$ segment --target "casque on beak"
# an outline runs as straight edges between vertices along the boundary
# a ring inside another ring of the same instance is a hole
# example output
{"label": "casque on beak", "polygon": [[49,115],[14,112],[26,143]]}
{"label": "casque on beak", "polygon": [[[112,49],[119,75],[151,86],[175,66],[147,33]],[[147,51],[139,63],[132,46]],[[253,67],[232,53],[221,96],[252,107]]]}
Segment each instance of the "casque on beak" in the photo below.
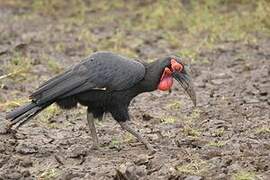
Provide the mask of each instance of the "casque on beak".
{"label": "casque on beak", "polygon": [[172,73],[173,78],[177,80],[181,85],[190,97],[195,107],[196,105],[196,94],[194,90],[193,85],[191,81],[191,79],[188,73],[184,70],[180,71],[182,72],[178,72],[176,71]]}

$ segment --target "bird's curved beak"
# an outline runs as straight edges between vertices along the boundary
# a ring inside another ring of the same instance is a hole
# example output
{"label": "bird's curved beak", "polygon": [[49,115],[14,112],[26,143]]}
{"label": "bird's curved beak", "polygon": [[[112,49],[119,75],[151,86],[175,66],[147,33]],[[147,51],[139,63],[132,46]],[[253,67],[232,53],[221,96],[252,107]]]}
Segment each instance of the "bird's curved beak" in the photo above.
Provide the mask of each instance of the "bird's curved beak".
{"label": "bird's curved beak", "polygon": [[193,87],[193,84],[189,75],[184,69],[182,72],[178,72],[176,71],[172,73],[173,78],[177,80],[181,85],[190,97],[195,107],[196,105],[196,94]]}

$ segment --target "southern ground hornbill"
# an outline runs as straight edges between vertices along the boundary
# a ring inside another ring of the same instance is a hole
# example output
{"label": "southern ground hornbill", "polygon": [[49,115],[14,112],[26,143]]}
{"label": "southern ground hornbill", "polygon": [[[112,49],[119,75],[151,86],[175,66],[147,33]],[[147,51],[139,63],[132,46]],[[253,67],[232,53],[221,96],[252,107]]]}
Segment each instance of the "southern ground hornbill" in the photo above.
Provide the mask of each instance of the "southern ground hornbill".
{"label": "southern ground hornbill", "polygon": [[94,123],[94,118],[102,119],[104,113],[110,113],[113,117],[120,125],[124,129],[133,135],[150,150],[153,150],[150,144],[128,125],[129,116],[128,111],[128,107],[132,99],[140,93],[153,91],[158,89],[163,91],[170,90],[173,83],[173,78],[179,82],[191,98],[195,106],[196,104],[196,97],[188,74],[185,69],[184,65],[180,58],[176,56],[168,56],[150,63],[143,63],[120,56],[110,52],[96,52],[87,58],[63,73],[49,80],[43,84],[30,96],[31,102],[12,111],[7,114],[7,119],[11,120],[11,127],[16,124],[19,127],[51,104],[55,103],[64,109],[70,109],[77,106],[78,103],[88,107],[87,112],[87,119],[93,141],[93,148],[98,148],[98,140]]}

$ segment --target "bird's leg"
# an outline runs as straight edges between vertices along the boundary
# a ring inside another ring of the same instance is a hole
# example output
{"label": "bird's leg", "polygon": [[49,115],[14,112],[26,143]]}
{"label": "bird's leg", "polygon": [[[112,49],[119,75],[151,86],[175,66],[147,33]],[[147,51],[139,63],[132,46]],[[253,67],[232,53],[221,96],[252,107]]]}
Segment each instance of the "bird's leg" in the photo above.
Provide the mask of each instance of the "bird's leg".
{"label": "bird's leg", "polygon": [[100,121],[104,121],[106,117],[106,113],[103,113],[102,117],[99,118]]}
{"label": "bird's leg", "polygon": [[145,145],[147,149],[148,149],[152,152],[156,152],[155,151],[151,145],[150,145],[148,141],[142,138],[142,136],[128,125],[128,122],[124,121],[126,122],[119,121],[119,123],[122,128],[123,129],[127,131],[137,138],[141,143]]}
{"label": "bird's leg", "polygon": [[93,140],[93,144],[92,149],[98,149],[98,139],[95,126],[94,122],[95,118],[94,118],[92,113],[88,112],[87,113],[87,119],[91,135],[91,136]]}

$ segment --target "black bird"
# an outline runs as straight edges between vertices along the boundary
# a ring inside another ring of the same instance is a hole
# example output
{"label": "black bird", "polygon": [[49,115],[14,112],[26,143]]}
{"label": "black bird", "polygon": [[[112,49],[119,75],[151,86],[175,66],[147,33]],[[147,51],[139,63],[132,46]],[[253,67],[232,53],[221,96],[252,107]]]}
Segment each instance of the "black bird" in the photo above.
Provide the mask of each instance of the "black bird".
{"label": "black bird", "polygon": [[120,125],[124,129],[133,135],[150,150],[152,150],[152,146],[128,125],[129,118],[128,109],[131,100],[140,93],[153,91],[158,89],[163,91],[170,90],[173,83],[173,78],[179,82],[188,94],[196,107],[196,96],[189,76],[185,69],[184,65],[180,58],[176,56],[168,56],[150,63],[144,63],[129,59],[125,57],[109,52],[96,52],[76,65],[72,67],[63,73],[49,80],[43,84],[30,96],[31,102],[12,111],[7,114],[6,118],[11,120],[10,128],[17,123],[17,128],[35,116],[44,109],[54,103],[64,109],[70,109],[76,107],[78,103],[88,107],[87,112],[87,119],[93,141],[93,148],[98,148],[98,140],[94,123],[94,118],[102,119],[104,113],[110,113],[113,117]]}

